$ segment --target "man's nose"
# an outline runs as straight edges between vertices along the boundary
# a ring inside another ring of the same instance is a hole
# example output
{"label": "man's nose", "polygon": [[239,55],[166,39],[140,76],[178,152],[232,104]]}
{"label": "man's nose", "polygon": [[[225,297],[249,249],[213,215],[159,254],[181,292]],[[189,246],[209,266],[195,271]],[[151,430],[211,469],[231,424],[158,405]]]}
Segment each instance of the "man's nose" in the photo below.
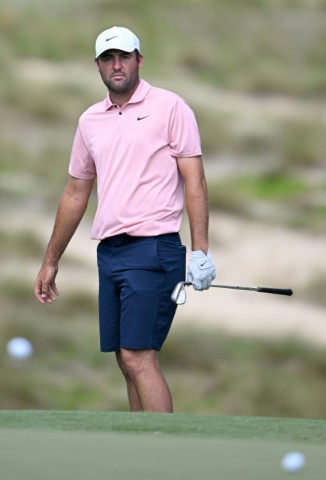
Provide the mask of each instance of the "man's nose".
{"label": "man's nose", "polygon": [[113,68],[116,70],[120,70],[121,66],[121,61],[119,57],[120,56],[115,56],[114,59],[113,64]]}

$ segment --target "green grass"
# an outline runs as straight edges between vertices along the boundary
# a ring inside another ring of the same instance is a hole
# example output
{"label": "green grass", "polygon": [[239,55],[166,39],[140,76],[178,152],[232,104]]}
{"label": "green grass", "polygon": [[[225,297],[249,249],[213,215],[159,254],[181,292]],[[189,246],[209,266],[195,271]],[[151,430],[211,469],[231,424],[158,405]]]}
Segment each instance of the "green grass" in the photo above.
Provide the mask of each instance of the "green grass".
{"label": "green grass", "polygon": [[181,414],[166,414],[121,412],[61,411],[27,410],[23,411],[4,410],[0,412],[0,428],[33,429],[76,431],[88,431],[130,433],[158,433],[167,435],[213,437],[228,439],[243,439],[326,444],[326,420],[319,420],[288,418],[279,418],[244,416],[193,415]]}
{"label": "green grass", "polygon": [[269,480],[288,478],[289,474],[281,470],[281,458],[291,449],[303,451],[308,463],[299,475],[303,480],[319,480],[323,478],[324,470],[324,446],[316,445],[304,445],[293,443],[278,443],[197,438],[168,437],[157,435],[137,435],[129,434],[65,432],[40,432],[12,430],[3,430],[0,437],[3,444],[0,455],[2,475],[7,480],[16,480],[22,476],[27,480],[42,480],[46,478],[50,480],[88,480],[95,475],[99,478],[112,478],[123,480],[132,476],[136,480],[165,480],[170,477],[176,480],[189,480],[217,478],[231,478],[235,480],[258,480],[262,478]]}
{"label": "green grass", "polygon": [[235,188],[241,189],[252,197],[257,199],[279,201],[288,201],[304,194],[309,193],[309,187],[304,179],[277,174],[270,175],[263,175],[259,177],[243,177],[236,179],[235,184],[236,182]]}
{"label": "green grass", "polygon": [[[236,176],[229,180],[210,182],[209,187],[210,202],[215,208],[219,208],[220,195],[224,192],[228,193],[229,197],[234,196],[234,202],[243,203],[243,200],[247,200],[247,206],[254,200],[260,201],[287,202],[288,206],[290,201],[294,202],[299,198],[309,194],[310,188],[309,184],[304,179],[293,176],[282,175],[277,173],[275,174],[255,176]],[[241,210],[241,205],[238,206]],[[216,194],[216,200],[214,197]]]}
{"label": "green grass", "polygon": [[0,413],[0,440],[2,444],[0,455],[2,476],[6,480],[16,480],[23,475],[26,480],[56,479],[87,480],[95,475],[100,478],[114,478],[123,480],[131,476],[137,480],[146,480],[171,478],[178,480],[204,478],[231,478],[235,480],[272,480],[285,478],[288,474],[280,469],[280,461],[288,451],[299,450],[306,456],[306,465],[299,475],[303,479],[315,480],[323,478],[326,435],[326,421],[319,421],[250,417],[224,417],[157,414],[143,414],[94,412],[22,411],[18,412],[4,411]]}
{"label": "green grass", "polygon": [[[324,234],[326,230],[326,211],[324,205],[325,197],[323,185],[314,181],[310,181],[302,175],[279,171],[277,168],[267,173],[257,173],[250,175],[236,173],[228,178],[220,179],[216,178],[208,179],[209,204],[212,209],[228,211],[226,212],[277,224],[282,224],[290,228],[311,231],[317,234]],[[323,170],[320,170],[321,180],[323,177]]]}

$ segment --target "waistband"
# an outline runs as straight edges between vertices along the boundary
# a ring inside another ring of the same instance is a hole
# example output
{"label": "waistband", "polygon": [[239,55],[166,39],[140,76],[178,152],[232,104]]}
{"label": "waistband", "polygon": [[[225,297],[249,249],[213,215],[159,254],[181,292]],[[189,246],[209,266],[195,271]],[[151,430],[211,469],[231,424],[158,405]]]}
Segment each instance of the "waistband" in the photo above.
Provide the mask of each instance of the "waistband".
{"label": "waistband", "polygon": [[106,238],[101,240],[101,242],[105,243],[111,246],[120,246],[140,239],[151,238],[153,239],[161,237],[176,238],[180,237],[178,232],[173,232],[175,233],[170,233],[153,236],[134,236],[124,233]]}

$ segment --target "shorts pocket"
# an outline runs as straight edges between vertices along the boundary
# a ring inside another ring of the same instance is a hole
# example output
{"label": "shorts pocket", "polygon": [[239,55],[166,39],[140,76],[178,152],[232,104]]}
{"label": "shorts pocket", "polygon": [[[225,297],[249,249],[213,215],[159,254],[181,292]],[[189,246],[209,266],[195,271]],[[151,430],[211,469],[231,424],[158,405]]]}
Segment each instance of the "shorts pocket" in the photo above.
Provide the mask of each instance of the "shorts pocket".
{"label": "shorts pocket", "polygon": [[157,253],[162,269],[167,273],[185,268],[186,252],[186,248],[181,242],[180,235],[168,236],[163,236],[165,235],[157,237]]}

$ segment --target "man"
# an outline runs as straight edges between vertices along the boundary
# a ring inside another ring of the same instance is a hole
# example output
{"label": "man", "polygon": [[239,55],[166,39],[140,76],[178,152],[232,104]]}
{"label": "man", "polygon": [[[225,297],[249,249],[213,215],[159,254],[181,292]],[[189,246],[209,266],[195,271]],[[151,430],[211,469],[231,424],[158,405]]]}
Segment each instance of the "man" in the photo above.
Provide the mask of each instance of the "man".
{"label": "man", "polygon": [[92,238],[99,240],[98,250],[99,288],[99,323],[101,351],[114,352],[126,381],[129,402],[131,411],[150,411],[173,412],[171,393],[159,367],[158,354],[168,334],[177,307],[170,299],[175,284],[184,279],[186,249],[181,243],[179,232],[185,195],[191,233],[192,248],[187,278],[197,290],[208,289],[215,276],[215,268],[208,249],[208,215],[207,192],[197,125],[192,111],[180,97],[171,92],[151,86],[139,77],[139,70],[143,64],[139,40],[130,30],[122,27],[113,27],[101,33],[96,40],[96,67],[108,90],[107,99],[90,107],[80,118],[72,150],[69,168],[70,178],[61,197],[51,238],[35,286],[35,295],[41,304],[51,304],[59,294],[55,281],[60,259],[84,214],[95,179],[97,180],[98,206],[92,230]]}

